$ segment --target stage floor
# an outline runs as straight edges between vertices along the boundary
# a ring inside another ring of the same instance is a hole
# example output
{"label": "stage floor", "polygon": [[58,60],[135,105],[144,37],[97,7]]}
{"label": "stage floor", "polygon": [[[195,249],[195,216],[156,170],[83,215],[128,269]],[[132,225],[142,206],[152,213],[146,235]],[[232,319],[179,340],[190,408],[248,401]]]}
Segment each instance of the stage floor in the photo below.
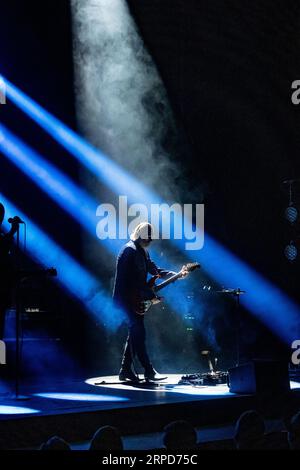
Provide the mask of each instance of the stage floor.
{"label": "stage floor", "polygon": [[177,385],[182,375],[170,374],[167,379],[155,384],[149,384],[143,383],[134,385],[129,382],[125,383],[120,382],[117,376],[103,376],[68,382],[58,382],[52,385],[36,384],[21,387],[21,391],[29,400],[15,400],[13,392],[6,390],[0,396],[0,420],[17,419],[34,414],[42,415],[67,413],[85,411],[89,409],[110,409],[157,405],[191,401],[209,400],[222,398],[227,399],[239,396],[230,392],[226,384],[212,386]]}
{"label": "stage floor", "polygon": [[[67,413],[85,411],[89,409],[112,409],[166,404],[182,402],[237,398],[242,396],[231,392],[226,384],[211,386],[177,385],[182,375],[174,374],[169,374],[166,380],[153,384],[143,383],[139,384],[125,383],[119,381],[117,376],[102,376],[65,382],[61,381],[54,384],[34,384],[21,386],[21,392],[28,400],[15,400],[13,392],[6,387],[0,391],[0,420],[17,419],[34,414],[42,415]],[[300,390],[300,383],[291,381],[291,390]],[[251,395],[242,395],[243,398]]]}
{"label": "stage floor", "polygon": [[[186,419],[195,425],[206,425],[232,422],[245,410],[256,406],[256,396],[232,394],[225,384],[213,386],[178,385],[181,375],[170,374],[166,380],[155,385],[145,384],[135,385],[120,383],[117,376],[95,377],[86,379],[52,384],[28,385],[21,388],[22,394],[26,395],[29,400],[15,400],[11,392],[6,389],[0,395],[0,431],[2,448],[19,448],[38,445],[45,439],[56,434],[71,442],[82,441],[90,438],[98,427],[107,424],[118,426],[122,433],[126,435],[159,431],[169,422],[176,419]],[[291,390],[300,392],[300,383],[291,382]]]}

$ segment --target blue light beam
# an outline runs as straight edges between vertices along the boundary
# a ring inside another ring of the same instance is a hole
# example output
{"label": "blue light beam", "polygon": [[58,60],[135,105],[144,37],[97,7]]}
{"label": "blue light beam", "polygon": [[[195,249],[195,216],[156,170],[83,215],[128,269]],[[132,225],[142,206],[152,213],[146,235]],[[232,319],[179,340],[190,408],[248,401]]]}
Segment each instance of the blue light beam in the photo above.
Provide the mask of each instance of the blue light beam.
{"label": "blue light beam", "polygon": [[[96,211],[98,204],[88,193],[80,188],[69,178],[30,147],[12,133],[4,126],[0,123],[0,134],[2,137],[0,140],[0,151],[24,173],[52,199],[75,219],[86,230],[94,237],[96,236],[96,228],[98,220],[96,215]],[[112,240],[107,238],[100,241],[105,244],[105,248],[115,253],[120,247],[119,240]]]}
{"label": "blue light beam", "polygon": [[[101,283],[96,279],[84,268],[60,247],[31,221],[20,209],[11,203],[4,195],[0,193],[0,199],[6,210],[6,218],[13,217],[17,214],[27,223],[27,248],[33,259],[47,266],[53,266],[58,268],[58,275],[57,280],[63,287],[67,289],[72,296],[82,303],[85,307],[94,317],[97,320],[105,326],[113,330],[118,328],[124,319],[122,312],[114,307],[112,300],[106,293]],[[4,225],[7,231],[10,227],[6,221]]]}
{"label": "blue light beam", "polygon": [[[243,301],[245,306],[267,326],[282,339],[289,344],[295,336],[294,330],[299,323],[300,310],[298,305],[293,302],[279,289],[271,284],[231,253],[215,241],[206,232],[204,249],[200,253],[195,251],[190,252],[186,251],[182,240],[170,240],[176,246],[186,253],[189,259],[198,261],[202,264],[203,268],[222,284],[238,286],[247,291]],[[154,204],[159,204],[163,202],[160,197],[143,185],[103,154],[49,113],[7,80],[3,78],[6,87],[7,97],[47,132],[79,161],[83,164],[113,190],[118,194],[123,194],[128,196],[132,202],[141,201],[147,205]]]}
{"label": "blue light beam", "polygon": [[[0,151],[60,206],[65,210],[86,230],[94,237],[96,236],[96,226],[98,221],[96,215],[97,202],[85,191],[81,189],[69,178],[62,172],[53,165],[48,162],[30,147],[17,137],[4,126],[0,123],[0,131],[2,138],[0,141]],[[117,238],[114,240],[107,238],[100,241],[105,249],[116,255],[121,247],[122,241]],[[179,302],[174,300],[174,295],[164,290],[164,296],[167,302],[173,306]],[[181,283],[177,290],[177,294],[180,292],[181,299],[186,296],[190,289]],[[159,265],[159,256],[153,248],[152,252],[154,261]],[[176,269],[173,265],[168,269]],[[118,233],[119,227],[116,228]]]}
{"label": "blue light beam", "polygon": [[0,80],[2,79],[5,85],[7,98],[11,101],[33,120],[58,142],[80,162],[107,184],[110,188],[119,194],[126,194],[128,191],[128,185],[132,184],[135,189],[135,199],[141,201],[144,199],[144,188],[142,184],[138,189],[135,178],[131,177],[115,163],[110,160],[105,154],[97,149],[73,131],[67,126],[44,109],[38,104],[10,82],[0,75]]}

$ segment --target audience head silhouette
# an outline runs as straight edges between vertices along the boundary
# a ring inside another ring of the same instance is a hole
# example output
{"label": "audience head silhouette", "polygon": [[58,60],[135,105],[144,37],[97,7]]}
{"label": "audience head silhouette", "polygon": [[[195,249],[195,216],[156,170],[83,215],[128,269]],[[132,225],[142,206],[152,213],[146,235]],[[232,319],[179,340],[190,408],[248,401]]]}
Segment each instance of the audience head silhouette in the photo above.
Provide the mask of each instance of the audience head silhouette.
{"label": "audience head silhouette", "polygon": [[197,444],[197,435],[195,430],[191,424],[183,420],[179,420],[169,423],[164,429],[164,435],[163,440],[164,446],[168,449],[188,449],[195,448]]}
{"label": "audience head silhouette", "polygon": [[57,450],[71,450],[71,449],[68,443],[63,439],[57,436],[53,436],[55,437],[52,437],[46,442],[41,445],[40,450],[48,451]]}
{"label": "audience head silhouette", "polygon": [[264,421],[260,414],[253,410],[250,410],[243,413],[238,420],[236,424],[235,433],[235,439],[236,445],[238,449],[252,449],[261,447],[265,431],[265,426]]}
{"label": "audience head silhouette", "polygon": [[109,426],[103,426],[96,431],[92,439],[89,450],[123,450],[123,444],[122,439],[119,432],[115,427]]}

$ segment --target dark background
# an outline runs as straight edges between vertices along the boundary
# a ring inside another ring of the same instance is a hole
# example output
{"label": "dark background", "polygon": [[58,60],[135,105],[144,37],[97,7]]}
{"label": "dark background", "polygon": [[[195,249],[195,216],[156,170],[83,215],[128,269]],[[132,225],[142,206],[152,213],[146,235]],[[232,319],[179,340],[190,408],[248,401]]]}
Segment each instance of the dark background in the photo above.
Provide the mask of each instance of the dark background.
{"label": "dark background", "polygon": [[[300,176],[299,141],[300,109],[291,103],[291,82],[300,78],[300,5],[298,1],[261,0],[256,2],[231,0],[127,0],[130,8],[147,47],[156,63],[165,85],[179,127],[183,130],[189,149],[185,157],[184,166],[191,188],[204,187],[205,218],[206,230],[260,273],[299,300],[299,264],[286,262],[283,250],[291,234],[282,214],[289,200],[283,180]],[[74,101],[70,3],[66,0],[38,1],[31,0],[5,2],[1,0],[0,41],[1,73],[64,122],[76,129]],[[76,258],[82,258],[82,234],[73,220],[69,217],[36,188],[17,170],[0,156],[0,189],[38,222],[47,210],[47,225],[41,226]],[[77,181],[80,175],[76,164],[65,152],[11,105],[0,107],[0,119],[27,142],[42,152],[47,150],[47,156]],[[79,306],[59,292],[65,306],[64,315],[72,318],[72,329],[63,331],[71,354],[76,353],[84,370],[91,364],[91,357],[79,347],[83,325],[87,335],[93,325]],[[99,357],[105,350],[105,332],[99,329],[95,343],[99,349]],[[95,364],[105,372],[105,355]],[[264,331],[264,339],[275,342],[269,333]],[[254,322],[254,327],[263,332],[261,326]]]}

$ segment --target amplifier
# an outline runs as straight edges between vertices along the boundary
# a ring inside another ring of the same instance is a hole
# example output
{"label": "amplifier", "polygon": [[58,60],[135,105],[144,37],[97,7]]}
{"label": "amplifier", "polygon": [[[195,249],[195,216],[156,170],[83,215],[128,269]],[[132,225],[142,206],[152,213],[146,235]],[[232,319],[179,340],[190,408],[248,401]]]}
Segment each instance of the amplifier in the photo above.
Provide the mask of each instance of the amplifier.
{"label": "amplifier", "polygon": [[229,385],[230,391],[234,393],[249,394],[274,393],[284,393],[290,390],[288,363],[277,361],[255,360],[252,361],[233,368],[229,369]]}

